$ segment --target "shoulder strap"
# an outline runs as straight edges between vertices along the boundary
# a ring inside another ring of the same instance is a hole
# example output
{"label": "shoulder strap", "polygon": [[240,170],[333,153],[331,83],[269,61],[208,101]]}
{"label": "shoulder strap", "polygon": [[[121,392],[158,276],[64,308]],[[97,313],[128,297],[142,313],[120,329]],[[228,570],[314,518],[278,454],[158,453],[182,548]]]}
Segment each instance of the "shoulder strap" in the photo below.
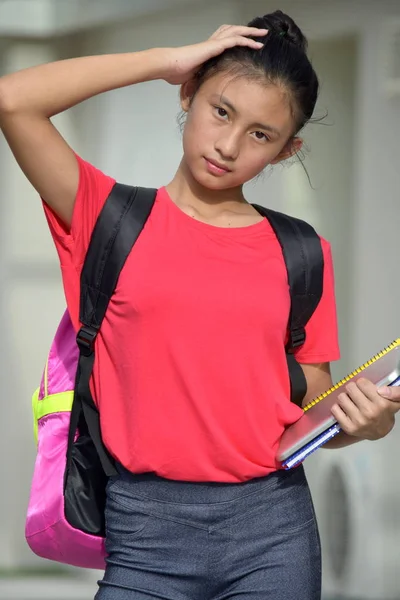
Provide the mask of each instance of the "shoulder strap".
{"label": "shoulder strap", "polygon": [[304,343],[306,338],[305,327],[316,308],[322,296],[324,260],[320,239],[313,227],[304,221],[258,205],[253,205],[258,212],[267,218],[273,229],[281,246],[287,270],[290,290],[291,304],[288,326],[288,342],[286,348],[291,384],[291,400],[299,404],[306,393],[306,383],[302,370],[295,360],[292,353]]}
{"label": "shoulder strap", "polygon": [[89,340],[93,332],[89,331],[87,338],[83,330],[92,330],[98,332],[107,309],[111,297],[114,292],[120,273],[133,246],[140,234],[152,209],[157,191],[152,189],[133,187],[116,183],[113,188],[99,216],[94,229],[81,274],[80,320],[83,325],[79,338]]}
{"label": "shoulder strap", "polygon": [[80,351],[76,378],[74,398],[71,416],[68,445],[66,478],[68,472],[73,444],[78,426],[83,417],[106,476],[115,474],[113,463],[101,440],[99,415],[91,394],[89,383],[94,363],[94,343],[117,283],[120,273],[133,246],[140,234],[151,212],[156,196],[156,190],[128,186],[116,183],[113,188],[98,218],[92,234],[81,275],[80,318],[82,326],[77,335],[77,343]]}

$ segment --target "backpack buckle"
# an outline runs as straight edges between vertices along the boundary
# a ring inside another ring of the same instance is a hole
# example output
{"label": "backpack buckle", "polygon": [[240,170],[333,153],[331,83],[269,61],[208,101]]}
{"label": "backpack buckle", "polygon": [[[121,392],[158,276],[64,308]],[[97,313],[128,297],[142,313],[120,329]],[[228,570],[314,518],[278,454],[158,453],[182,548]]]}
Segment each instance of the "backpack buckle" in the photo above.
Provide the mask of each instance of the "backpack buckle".
{"label": "backpack buckle", "polygon": [[94,346],[94,342],[97,335],[97,330],[86,326],[82,326],[77,335],[76,340],[81,353],[85,356],[89,356],[93,352]]}
{"label": "backpack buckle", "polygon": [[289,352],[292,352],[294,349],[299,347],[303,345],[305,341],[306,337],[305,329],[303,328],[298,328],[290,331],[289,330],[289,335],[287,347]]}

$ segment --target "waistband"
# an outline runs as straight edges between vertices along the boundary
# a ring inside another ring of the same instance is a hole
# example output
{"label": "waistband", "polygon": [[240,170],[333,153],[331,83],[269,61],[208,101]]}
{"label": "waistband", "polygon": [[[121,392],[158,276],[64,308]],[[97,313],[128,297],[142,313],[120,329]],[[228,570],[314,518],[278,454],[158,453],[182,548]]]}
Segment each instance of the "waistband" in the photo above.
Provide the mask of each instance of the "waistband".
{"label": "waistband", "polygon": [[279,488],[297,486],[307,484],[304,470],[302,465],[288,471],[279,470],[263,477],[254,478],[244,482],[235,483],[223,482],[202,482],[174,480],[164,478],[152,472],[135,474],[125,469],[122,465],[117,464],[118,476],[111,478],[111,483],[116,481],[132,494],[169,502],[190,503],[213,503],[224,502],[237,499],[260,491],[271,492]]}

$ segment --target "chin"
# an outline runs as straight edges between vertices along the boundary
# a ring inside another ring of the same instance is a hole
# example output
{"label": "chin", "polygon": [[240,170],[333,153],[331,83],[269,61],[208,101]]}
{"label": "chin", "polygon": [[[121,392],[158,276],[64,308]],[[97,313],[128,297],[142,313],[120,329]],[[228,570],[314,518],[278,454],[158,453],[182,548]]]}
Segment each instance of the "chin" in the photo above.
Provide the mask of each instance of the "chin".
{"label": "chin", "polygon": [[213,176],[205,176],[201,177],[195,178],[198,184],[205,188],[213,191],[224,190],[228,189],[236,186],[227,185],[227,183],[212,177]]}
{"label": "chin", "polygon": [[214,191],[223,190],[240,187],[243,184],[234,182],[229,178],[229,175],[222,177],[216,177],[209,173],[203,169],[190,169],[191,175],[198,185],[202,186],[203,188],[208,189]]}

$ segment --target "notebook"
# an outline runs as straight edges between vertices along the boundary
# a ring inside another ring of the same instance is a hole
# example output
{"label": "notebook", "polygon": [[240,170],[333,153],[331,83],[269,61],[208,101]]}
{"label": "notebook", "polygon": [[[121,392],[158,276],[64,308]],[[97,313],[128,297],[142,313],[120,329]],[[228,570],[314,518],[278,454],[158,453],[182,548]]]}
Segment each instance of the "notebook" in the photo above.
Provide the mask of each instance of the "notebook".
{"label": "notebook", "polygon": [[389,386],[400,385],[400,337],[372,358],[304,407],[304,413],[298,421],[286,429],[281,439],[277,457],[283,468],[287,470],[297,466],[310,455],[340,432],[341,428],[331,413],[331,407],[336,403],[338,395],[345,390],[345,386],[351,381],[361,376],[365,377],[378,386]]}

